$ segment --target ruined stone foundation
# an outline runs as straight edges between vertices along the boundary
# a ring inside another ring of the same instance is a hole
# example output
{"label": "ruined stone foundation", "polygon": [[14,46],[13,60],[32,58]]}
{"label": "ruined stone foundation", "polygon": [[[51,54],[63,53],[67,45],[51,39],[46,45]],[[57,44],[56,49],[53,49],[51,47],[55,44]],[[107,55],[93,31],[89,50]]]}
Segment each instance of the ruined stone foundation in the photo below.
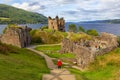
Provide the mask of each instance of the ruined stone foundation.
{"label": "ruined stone foundation", "polygon": [[114,49],[118,46],[117,37],[118,36],[111,34],[107,33],[103,32],[105,33],[100,33],[102,34],[98,37],[94,38],[91,40],[85,41],[85,40],[81,42],[79,41],[80,42],[75,42],[71,41],[68,39],[67,38],[62,41],[62,49],[59,51],[62,53],[68,53],[66,52],[70,53],[74,53],[76,56],[77,65],[82,68],[88,67],[87,66],[91,61],[92,63],[97,55],[102,55]]}
{"label": "ruined stone foundation", "polygon": [[29,32],[31,29],[27,27],[11,27],[7,28],[4,34],[3,33],[0,39],[1,42],[6,44],[10,44],[14,46],[20,47],[20,48],[28,46],[30,44],[31,40],[29,33]]}

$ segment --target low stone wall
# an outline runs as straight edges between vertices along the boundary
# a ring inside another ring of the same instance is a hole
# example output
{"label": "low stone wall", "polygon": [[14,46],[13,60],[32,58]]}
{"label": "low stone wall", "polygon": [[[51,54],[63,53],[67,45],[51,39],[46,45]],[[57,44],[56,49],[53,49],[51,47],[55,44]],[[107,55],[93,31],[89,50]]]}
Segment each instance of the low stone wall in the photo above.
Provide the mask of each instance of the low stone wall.
{"label": "low stone wall", "polygon": [[[95,57],[99,55],[102,55],[114,49],[118,46],[117,38],[118,37],[112,34],[106,33],[101,33],[103,34],[96,38],[93,38],[93,40],[88,40],[90,41],[83,43],[85,42],[73,42],[66,38],[62,41],[62,47],[60,51],[62,53],[74,53],[76,55],[76,59],[77,63],[81,68],[85,68],[89,63],[94,61]],[[83,44],[85,45],[80,45]]]}

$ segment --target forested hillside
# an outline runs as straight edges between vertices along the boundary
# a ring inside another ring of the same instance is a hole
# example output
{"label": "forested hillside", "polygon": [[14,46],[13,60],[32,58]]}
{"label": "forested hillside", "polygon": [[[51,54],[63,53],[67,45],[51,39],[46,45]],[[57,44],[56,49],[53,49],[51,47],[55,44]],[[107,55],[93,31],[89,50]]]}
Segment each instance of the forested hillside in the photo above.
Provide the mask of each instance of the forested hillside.
{"label": "forested hillside", "polygon": [[41,14],[31,12],[16,8],[8,5],[2,4],[0,4],[0,24],[15,23],[19,24],[32,23],[47,23],[47,17],[46,17]]}

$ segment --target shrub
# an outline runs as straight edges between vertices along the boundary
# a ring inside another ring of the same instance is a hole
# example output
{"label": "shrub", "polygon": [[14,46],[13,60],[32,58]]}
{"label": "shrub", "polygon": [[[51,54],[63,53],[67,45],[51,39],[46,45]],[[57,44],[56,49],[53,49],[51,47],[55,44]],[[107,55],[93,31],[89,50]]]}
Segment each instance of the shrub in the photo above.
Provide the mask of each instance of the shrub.
{"label": "shrub", "polygon": [[118,36],[118,42],[120,48],[120,36]]}
{"label": "shrub", "polygon": [[32,38],[32,43],[43,43],[41,44],[45,43],[48,44],[59,43],[63,40],[62,39],[66,37],[67,35],[67,33],[58,31],[54,31],[49,29],[45,29],[41,31],[42,30],[37,29],[39,30],[32,30],[30,33],[30,34]]}
{"label": "shrub", "polygon": [[31,29],[30,34],[32,38],[32,43],[41,43],[42,41],[41,37],[40,36],[40,31],[38,30],[32,30]]}
{"label": "shrub", "polygon": [[88,29],[86,33],[90,35],[97,36],[98,36],[98,32],[94,29],[90,29],[89,31]]}
{"label": "shrub", "polygon": [[85,32],[85,29],[81,26],[78,27],[78,32]]}
{"label": "shrub", "polygon": [[68,31],[73,32],[77,32],[77,28],[75,24],[70,24],[68,30]]}

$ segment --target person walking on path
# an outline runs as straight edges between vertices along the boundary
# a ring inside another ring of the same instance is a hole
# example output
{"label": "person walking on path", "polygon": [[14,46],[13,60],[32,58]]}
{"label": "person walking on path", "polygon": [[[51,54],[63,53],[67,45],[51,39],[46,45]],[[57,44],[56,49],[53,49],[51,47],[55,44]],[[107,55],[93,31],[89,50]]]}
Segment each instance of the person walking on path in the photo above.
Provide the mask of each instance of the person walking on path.
{"label": "person walking on path", "polygon": [[62,62],[59,58],[57,64],[59,70],[60,68],[61,70]]}

